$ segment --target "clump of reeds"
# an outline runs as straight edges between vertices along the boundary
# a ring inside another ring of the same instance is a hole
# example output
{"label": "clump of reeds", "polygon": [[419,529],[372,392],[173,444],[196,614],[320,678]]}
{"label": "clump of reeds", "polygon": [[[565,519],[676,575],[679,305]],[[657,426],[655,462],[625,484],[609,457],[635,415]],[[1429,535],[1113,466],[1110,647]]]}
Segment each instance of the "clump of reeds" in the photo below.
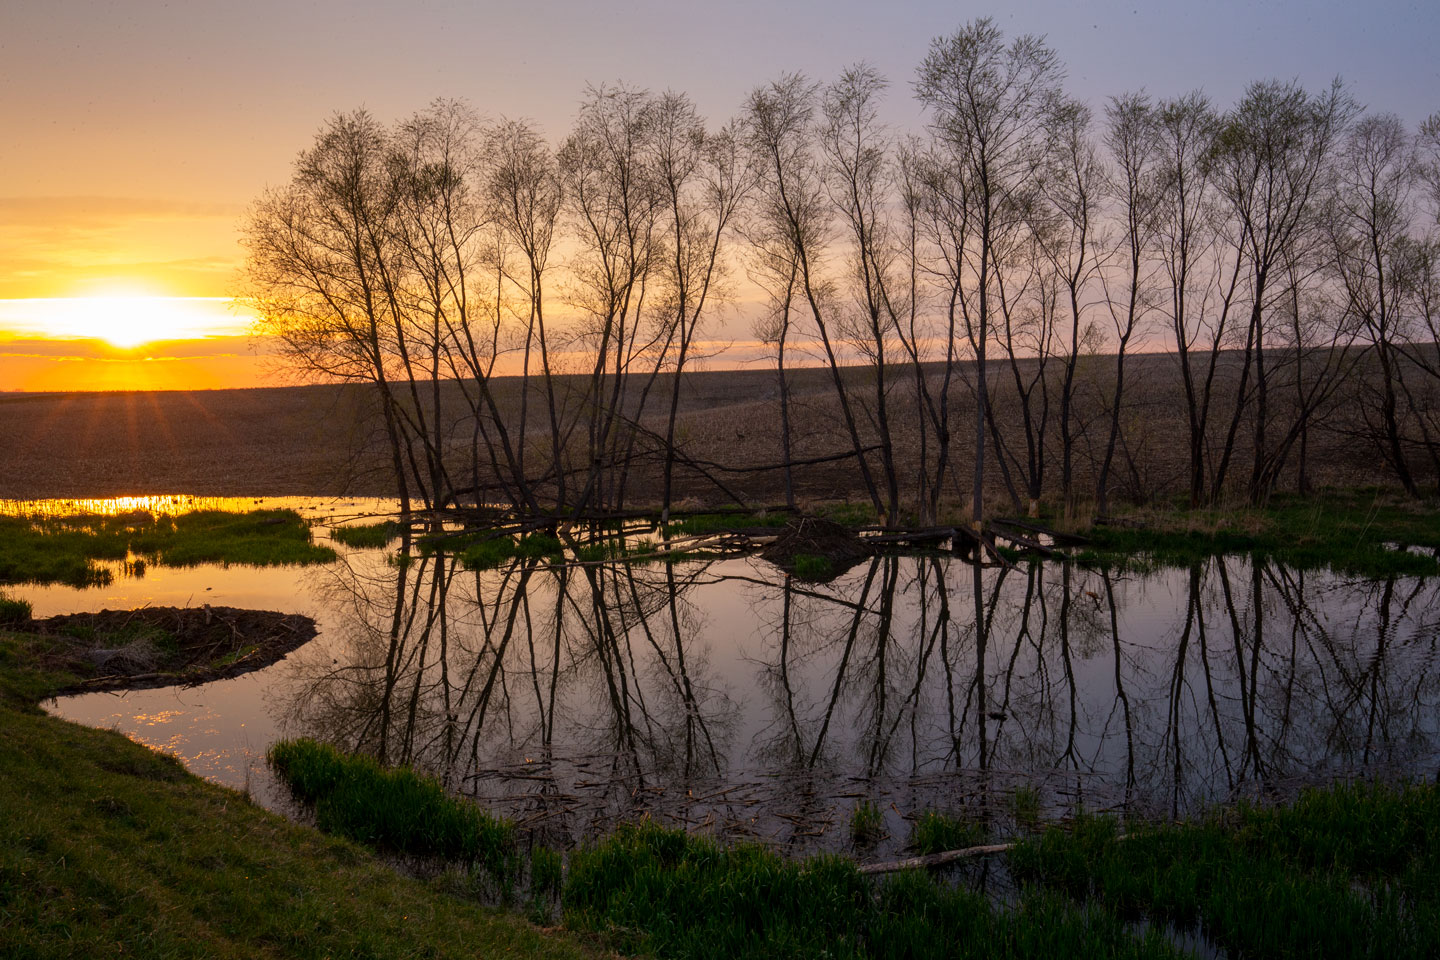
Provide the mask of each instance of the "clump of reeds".
{"label": "clump of reeds", "polygon": [[870,799],[862,799],[857,802],[852,810],[850,822],[851,840],[860,847],[872,846],[884,837],[883,813],[878,805]]}
{"label": "clump of reeds", "polygon": [[550,921],[553,907],[561,901],[563,881],[563,858],[559,852],[544,846],[538,846],[531,850],[530,869],[530,890],[531,894],[530,917],[534,922],[543,924]]}
{"label": "clump of reeds", "polygon": [[787,513],[769,513],[699,514],[682,518],[671,523],[667,529],[671,534],[700,535],[731,530],[761,528],[783,528],[790,517]]}
{"label": "clump of reeds", "polygon": [[0,626],[10,626],[21,625],[29,622],[32,616],[33,609],[31,604],[23,599],[13,598],[0,592]]}
{"label": "clump of reeds", "polygon": [[300,801],[313,805],[319,828],[385,850],[416,856],[477,865],[503,886],[512,883],[518,871],[514,824],[485,811],[471,801],[448,794],[437,781],[404,768],[384,768],[370,757],[346,754],[333,747],[308,739],[278,741],[267,754],[270,763]]}
{"label": "clump of reeds", "polygon": [[977,846],[986,840],[986,831],[983,825],[974,819],[948,814],[933,810],[925,810],[912,824],[911,846],[921,855],[925,855]]}
{"label": "clump of reeds", "polygon": [[792,563],[792,571],[794,576],[802,580],[825,580],[835,573],[834,563],[827,557],[815,554],[799,553],[794,556]]}
{"label": "clump of reeds", "polygon": [[521,537],[503,536],[481,540],[465,546],[459,555],[464,566],[474,570],[493,569],[512,559],[550,560],[556,562],[563,560],[563,551],[559,540],[552,535],[541,533],[532,533]]}
{"label": "clump of reeds", "polygon": [[402,525],[391,519],[372,524],[355,524],[333,527],[330,532],[331,538],[336,542],[355,548],[382,548],[400,537],[403,530]]}

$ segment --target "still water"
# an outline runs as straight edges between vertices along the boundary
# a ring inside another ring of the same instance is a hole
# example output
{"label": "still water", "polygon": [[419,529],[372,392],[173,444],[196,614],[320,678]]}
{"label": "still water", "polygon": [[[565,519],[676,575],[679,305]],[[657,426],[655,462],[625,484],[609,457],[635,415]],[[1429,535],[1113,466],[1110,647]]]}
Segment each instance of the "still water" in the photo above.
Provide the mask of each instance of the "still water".
{"label": "still water", "polygon": [[1353,776],[1434,778],[1440,768],[1440,579],[1356,579],[1235,557],[1141,574],[1104,572],[1053,562],[981,570],[951,557],[878,556],[822,586],[796,581],[758,558],[647,565],[560,565],[525,559],[477,573],[443,552],[396,563],[391,550],[346,550],[332,566],[305,569],[163,568],[95,590],[24,588],[38,616],[74,610],[206,602],[305,613],[318,621],[320,637],[263,671],[198,687],[69,696],[49,706],[60,716],[121,732],[181,757],[192,770],[284,809],[288,801],[263,764],[264,751],[278,737],[310,736],[426,770],[553,843],[573,843],[640,815],[734,839],[756,839],[802,851],[848,847],[850,811],[863,799],[879,805],[894,849],[907,839],[906,819],[927,808],[987,817],[1058,816],[1079,808],[1170,819],[1243,797],[1284,798],[1304,785]]}

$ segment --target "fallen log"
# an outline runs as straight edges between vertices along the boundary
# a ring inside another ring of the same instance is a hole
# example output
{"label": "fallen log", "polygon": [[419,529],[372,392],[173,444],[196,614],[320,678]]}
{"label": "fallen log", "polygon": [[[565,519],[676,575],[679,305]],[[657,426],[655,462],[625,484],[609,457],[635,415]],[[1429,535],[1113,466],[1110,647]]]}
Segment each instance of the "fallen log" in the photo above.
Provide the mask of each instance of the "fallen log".
{"label": "fallen log", "polygon": [[1088,538],[1077,534],[1060,532],[1032,522],[1015,518],[994,518],[991,523],[998,526],[1004,526],[1048,536],[1057,543],[1084,545],[1090,542]]}
{"label": "fallen log", "polygon": [[1013,842],[975,846],[893,861],[862,865],[858,866],[858,872],[867,875],[890,873],[909,869],[932,868],[961,860],[1007,852],[1016,846]]}
{"label": "fallen log", "polygon": [[1002,538],[1028,550],[1038,553],[1046,557],[1053,558],[1059,556],[1058,551],[1026,536],[992,528],[991,535]]}
{"label": "fallen log", "polygon": [[951,539],[954,535],[954,529],[949,527],[941,528],[927,528],[911,530],[891,530],[887,532],[876,533],[862,532],[861,539],[868,543],[882,544],[887,543],[918,543],[937,542]]}

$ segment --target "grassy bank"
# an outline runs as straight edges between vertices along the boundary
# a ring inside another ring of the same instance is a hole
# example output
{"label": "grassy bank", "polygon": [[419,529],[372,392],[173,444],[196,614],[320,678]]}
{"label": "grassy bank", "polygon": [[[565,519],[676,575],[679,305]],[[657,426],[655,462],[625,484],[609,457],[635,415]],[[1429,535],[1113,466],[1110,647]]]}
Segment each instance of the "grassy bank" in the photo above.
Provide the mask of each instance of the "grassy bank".
{"label": "grassy bank", "polygon": [[62,583],[79,587],[109,584],[113,573],[96,561],[126,562],[134,572],[143,573],[146,563],[179,567],[207,563],[270,565],[321,563],[335,559],[334,550],[313,544],[307,523],[295,511],[263,510],[240,513],[206,510],[167,516],[141,511],[117,515],[81,514],[66,516],[0,516],[0,583]]}
{"label": "grassy bank", "polygon": [[438,783],[406,769],[385,769],[369,757],[347,756],[312,740],[293,740],[274,744],[268,760],[291,787],[295,797],[315,808],[316,824],[323,830],[371,845],[387,852],[457,861],[470,870],[480,869],[503,890],[512,884],[518,872],[514,825],[491,815],[469,801],[447,794]]}
{"label": "grassy bank", "polygon": [[[762,847],[727,846],[648,823],[630,825],[569,853],[562,879],[558,852],[534,849],[527,879],[512,826],[491,820],[469,801],[447,797],[412,772],[380,772],[373,763],[306,740],[277,746],[271,759],[326,823],[325,805],[342,796],[347,813],[333,829],[392,851],[430,854],[451,862],[474,863],[478,853],[444,823],[477,821],[512,845],[510,880],[529,894],[535,915],[548,916],[556,902],[567,926],[596,936],[623,952],[678,958],[805,956],[848,957],[1183,957],[1188,937],[1253,957],[1424,957],[1440,952],[1440,795],[1435,786],[1343,786],[1307,793],[1293,806],[1270,809],[1243,807],[1195,823],[1135,829],[1122,841],[1115,821],[1084,818],[1018,843],[1004,860],[1021,885],[1005,906],[944,878],[909,870],[875,882],[844,858],[788,859]],[[928,811],[915,819],[912,847],[923,854],[969,846],[987,840],[977,824]],[[859,805],[851,833],[865,832]],[[400,791],[415,799],[397,805]]]}
{"label": "grassy bank", "polygon": [[505,957],[576,958],[595,955],[573,938],[538,929],[515,916],[484,909],[454,894],[469,878],[452,873],[425,883],[397,873],[359,845],[300,826],[252,805],[243,795],[191,777],[178,763],[112,732],[95,730],[44,716],[34,703],[78,678],[49,668],[32,652],[47,641],[0,626],[0,902],[0,956],[47,958],[138,956],[150,958],[225,957]]}
{"label": "grassy bank", "polygon": [[[309,740],[279,743],[271,752],[271,762],[300,797],[314,805],[317,823],[385,850],[431,856],[450,863],[494,862],[505,865],[507,882],[528,886],[532,912],[544,916],[558,899],[566,927],[596,936],[621,952],[677,958],[798,957],[1109,957],[1166,958],[1180,955],[1159,933],[1138,933],[1109,911],[1081,905],[1049,890],[1027,891],[1017,909],[997,910],[984,896],[913,872],[875,883],[860,874],[854,862],[830,856],[795,861],[758,847],[730,847],[647,823],[627,825],[602,840],[571,852],[563,880],[557,851],[532,850],[526,877],[513,825],[489,817],[467,800],[445,796],[434,783],[407,771],[381,771],[368,758],[351,757]],[[925,834],[932,843],[938,836],[933,823]]]}

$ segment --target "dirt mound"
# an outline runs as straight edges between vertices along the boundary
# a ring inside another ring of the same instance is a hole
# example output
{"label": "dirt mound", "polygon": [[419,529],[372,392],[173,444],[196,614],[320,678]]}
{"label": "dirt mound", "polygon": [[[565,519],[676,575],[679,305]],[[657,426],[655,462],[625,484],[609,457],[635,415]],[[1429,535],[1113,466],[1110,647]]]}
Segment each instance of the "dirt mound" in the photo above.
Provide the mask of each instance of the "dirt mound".
{"label": "dirt mound", "polygon": [[315,621],[302,615],[205,605],[197,608],[156,607],[63,615],[29,621],[22,629],[53,638],[46,666],[82,677],[75,690],[111,689],[198,683],[244,673],[273,663],[316,635]]}
{"label": "dirt mound", "polygon": [[872,555],[872,548],[852,531],[835,522],[819,518],[804,517],[788,522],[780,536],[760,553],[763,558],[790,572],[807,579],[824,580],[832,578]]}

